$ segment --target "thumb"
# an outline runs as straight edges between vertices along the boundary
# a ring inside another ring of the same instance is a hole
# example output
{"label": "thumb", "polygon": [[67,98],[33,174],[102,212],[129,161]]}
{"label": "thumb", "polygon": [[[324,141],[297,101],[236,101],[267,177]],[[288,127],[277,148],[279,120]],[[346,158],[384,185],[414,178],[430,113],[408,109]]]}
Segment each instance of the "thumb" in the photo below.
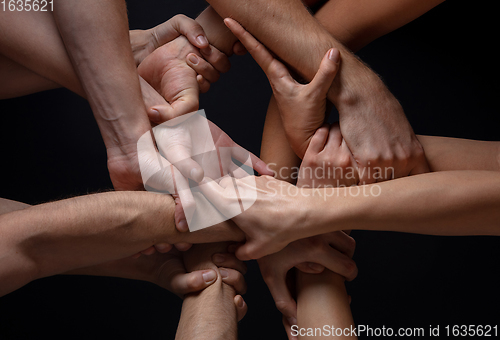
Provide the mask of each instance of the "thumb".
{"label": "thumb", "polygon": [[211,285],[216,281],[217,277],[217,273],[213,270],[200,270],[185,274],[181,274],[175,275],[172,279],[171,283],[172,291],[178,295],[186,295],[186,294],[199,291]]}
{"label": "thumb", "polygon": [[313,92],[319,92],[325,95],[328,91],[339,69],[340,57],[340,52],[338,49],[332,48],[325,55],[321,63],[318,71],[313,79],[308,86],[310,86]]}

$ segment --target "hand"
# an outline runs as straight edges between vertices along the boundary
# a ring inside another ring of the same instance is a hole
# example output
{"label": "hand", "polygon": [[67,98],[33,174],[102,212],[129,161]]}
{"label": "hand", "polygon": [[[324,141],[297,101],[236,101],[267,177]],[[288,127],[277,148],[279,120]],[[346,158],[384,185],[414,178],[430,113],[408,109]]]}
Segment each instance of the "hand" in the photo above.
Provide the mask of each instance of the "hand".
{"label": "hand", "polygon": [[[208,90],[206,81],[213,82],[219,78],[219,72],[226,72],[230,66],[228,58],[212,46],[203,49],[205,57],[183,36],[179,36],[174,40],[158,48],[144,59],[138,67],[139,74],[158,92],[163,96],[168,103],[167,105],[157,105],[147,110],[153,123],[161,123],[165,121],[197,110],[199,105],[199,96],[200,88],[199,81],[203,84],[202,91]],[[196,76],[202,74],[202,78]]]}
{"label": "hand", "polygon": [[[272,174],[264,162],[232,141],[230,137],[214,124],[205,118],[202,112],[189,114],[169,121],[153,129],[158,149],[167,160],[187,178],[200,182],[205,175],[217,179],[227,175],[238,178],[248,176],[246,172],[233,162],[233,158],[245,164],[251,165],[255,170],[262,174]],[[187,226],[188,221],[191,222],[194,215],[195,204],[191,204],[191,195],[186,196],[183,192],[186,188],[177,187],[181,204],[184,208],[176,217],[180,224]],[[184,198],[188,199],[189,206],[184,204]],[[189,195],[191,190],[187,189]]]}
{"label": "hand", "polygon": [[376,78],[373,82],[365,79],[366,85],[360,87],[365,94],[359,94],[357,100],[348,100],[346,104],[335,104],[339,112],[340,128],[343,136],[357,163],[359,170],[360,184],[369,184],[421,173],[430,172],[422,146],[415,135],[408,121],[400,104],[380,80]]}
{"label": "hand", "polygon": [[185,253],[184,260],[185,266],[188,271],[210,268],[214,268],[219,274],[223,282],[231,286],[235,290],[235,295],[233,299],[236,309],[238,322],[242,319],[246,313],[247,309],[247,305],[241,295],[246,293],[247,287],[243,276],[246,272],[247,268],[245,264],[237,259],[234,254],[227,252],[219,252],[222,248],[225,251],[230,243],[225,242],[223,243],[218,243],[200,244],[196,245],[191,249]]}
{"label": "hand", "polygon": [[268,176],[257,177],[249,176],[241,179],[225,178],[218,183],[208,178],[203,179],[200,187],[201,191],[210,202],[225,215],[231,218],[246,235],[246,243],[240,246],[236,251],[236,256],[241,260],[257,259],[269,254],[278,252],[291,242],[307,236],[302,236],[303,231],[307,230],[307,198],[311,194],[296,187],[287,182],[278,180]]}
{"label": "hand", "polygon": [[357,165],[340,132],[339,124],[335,123],[330,126],[328,124],[318,129],[312,138],[304,156],[299,172],[297,186],[312,188],[350,186],[357,185],[359,178]]}
{"label": "hand", "polygon": [[[340,126],[342,134],[358,165],[360,176],[360,184],[367,184],[399,177],[427,172],[429,168],[422,148],[404,114],[402,107],[378,77],[370,70],[361,64],[358,80],[355,82],[356,90],[348,90],[341,94],[338,87],[332,86],[333,63],[329,68],[325,63],[325,57],[321,64],[320,69],[309,86],[321,77],[317,85],[320,101],[315,106],[311,106],[314,110],[305,110],[313,116],[302,115],[306,120],[295,125],[299,131],[305,131],[299,138],[294,136],[294,125],[290,126],[295,121],[286,119],[287,112],[295,112],[280,109],[285,130],[292,147],[301,159],[307,147],[307,143],[317,129],[322,125],[324,113],[323,108],[323,92],[325,88],[329,87],[328,98],[337,98],[335,105],[339,112]],[[282,83],[292,83],[288,71],[267,52],[264,46],[256,40],[235,21],[231,19],[225,19],[226,24],[237,38],[241,41],[266,73],[281,75],[286,79]],[[280,96],[279,92],[274,90],[275,96]],[[322,69],[327,73],[322,75]],[[298,115],[293,116],[296,120]]]}
{"label": "hand", "polygon": [[176,15],[167,21],[151,29],[145,30],[130,30],[130,40],[136,65],[138,65],[148,56],[159,47],[175,39],[181,35],[186,37],[192,45],[200,49],[205,49],[209,47],[209,44],[205,33],[201,25],[194,20],[184,15]]}
{"label": "hand", "polygon": [[340,55],[338,49],[330,49],[326,54],[314,79],[308,85],[303,85],[294,80],[285,66],[271,55],[264,46],[260,43],[248,32],[235,21],[231,19],[225,19],[226,25],[241,42],[267,75],[272,88],[281,116],[287,138],[292,148],[297,155],[302,159],[312,137],[318,128],[324,124],[327,107],[327,94],[334,79],[339,69]]}
{"label": "hand", "polygon": [[[287,319],[296,318],[296,303],[289,290],[286,281],[288,271],[295,267],[302,271],[315,274],[320,273],[326,268],[343,276],[349,281],[355,278],[357,274],[357,269],[356,265],[352,259],[354,253],[355,243],[353,239],[342,231],[338,231],[330,233],[299,240],[293,242],[277,253],[266,256],[258,260],[259,266],[263,277],[271,292],[277,307]],[[296,322],[290,322],[290,324],[296,324]]]}

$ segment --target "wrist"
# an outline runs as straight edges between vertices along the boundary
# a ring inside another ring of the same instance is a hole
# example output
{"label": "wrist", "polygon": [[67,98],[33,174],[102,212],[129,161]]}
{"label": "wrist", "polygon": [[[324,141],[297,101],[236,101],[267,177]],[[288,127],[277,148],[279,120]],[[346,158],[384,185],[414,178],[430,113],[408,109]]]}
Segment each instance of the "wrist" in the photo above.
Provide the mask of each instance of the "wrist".
{"label": "wrist", "polygon": [[[341,71],[332,85],[327,95],[338,110],[340,116],[345,112],[353,112],[352,108],[366,106],[370,102],[380,96],[386,97],[388,91],[382,80],[374,72],[355,56],[352,56],[352,58],[342,59],[342,66]],[[347,110],[349,107],[351,110]]]}

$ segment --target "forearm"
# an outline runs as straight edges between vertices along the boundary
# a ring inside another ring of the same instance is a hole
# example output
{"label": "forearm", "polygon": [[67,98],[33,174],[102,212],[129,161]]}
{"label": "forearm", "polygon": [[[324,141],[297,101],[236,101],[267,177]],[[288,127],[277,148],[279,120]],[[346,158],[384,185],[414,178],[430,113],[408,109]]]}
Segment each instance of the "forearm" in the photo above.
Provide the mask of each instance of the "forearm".
{"label": "forearm", "polygon": [[[350,330],[354,324],[344,283],[344,277],[325,269],[324,273],[318,274],[309,274],[297,271],[296,275],[297,301],[297,327],[296,332],[303,328],[321,329],[322,333],[312,337],[309,336],[303,338],[311,339],[318,339],[331,336],[335,336],[342,339],[351,339],[357,337],[345,336],[350,335],[348,330],[340,335],[330,328],[334,325],[335,329]],[[304,337],[299,336],[299,340]]]}
{"label": "forearm", "polygon": [[0,86],[0,99],[4,99],[18,97],[34,93],[57,88],[61,86],[39,75],[23,66],[0,54],[0,78],[4,80]]}
{"label": "forearm", "polygon": [[69,55],[84,89],[95,116],[105,143],[108,149],[118,147],[123,149],[129,146],[133,148],[141,135],[150,129],[145,107],[142,99],[138,75],[129,40],[128,23],[125,2],[120,0],[109,1],[89,0],[75,2],[67,0],[59,3],[54,10],[54,16],[61,35]]}
{"label": "forearm", "polygon": [[316,13],[315,17],[327,30],[332,35],[341,43],[353,51],[357,51],[374,40],[410,22],[444,1],[440,0],[421,1],[417,0],[406,1],[390,0],[381,1],[363,0],[357,1],[343,0],[327,1]]}
{"label": "forearm", "polygon": [[220,51],[224,53],[228,56],[231,56],[233,53],[233,46],[237,40],[237,39],[225,25],[221,16],[210,6],[202,12],[196,19],[196,20],[203,28],[206,34],[210,44],[215,47]]}
{"label": "forearm", "polygon": [[[220,273],[218,273],[217,281],[212,285],[200,292],[187,295],[184,299],[181,315],[177,332],[176,339],[184,339],[188,340],[195,339],[237,339],[237,317],[234,302],[235,291],[232,287],[222,282]],[[214,253],[225,252],[228,245],[227,243],[216,243],[218,244],[196,245],[192,247],[203,247],[203,251],[202,255],[185,263],[188,271],[208,269],[213,269],[218,272],[217,266],[211,262],[211,258]],[[193,249],[189,251],[199,252],[199,249]]]}
{"label": "forearm", "polygon": [[281,117],[274,97],[272,97],[268,109],[263,134],[260,157],[263,161],[267,163],[271,170],[275,172],[275,178],[290,182],[295,182],[297,174],[300,164],[300,160],[290,146],[287,140]]}
{"label": "forearm", "polygon": [[443,171],[407,177],[366,186],[342,188],[310,189],[303,192],[310,205],[310,225],[302,237],[320,234],[333,230],[347,230],[351,229],[393,231],[435,235],[500,235],[500,172],[486,171]]}
{"label": "forearm", "polygon": [[[143,192],[131,193],[111,192],[74,198],[35,206],[1,215],[0,222],[4,237],[0,240],[3,260],[0,274],[2,280],[8,283],[7,287],[2,285],[1,295],[15,288],[16,278],[30,278],[28,281],[38,278],[57,274],[81,267],[93,265],[130,256],[149,247],[157,242],[168,242],[170,230],[175,230],[173,215],[173,202],[170,196],[160,196]],[[19,286],[28,282],[17,282]]]}
{"label": "forearm", "polygon": [[417,136],[424,149],[427,160],[431,170],[432,171],[467,170],[477,170],[500,171],[500,142],[481,141],[453,138],[430,136]]}
{"label": "forearm", "polygon": [[208,1],[222,17],[231,17],[240,23],[252,34],[299,74],[307,80],[311,80],[318,70],[321,61],[327,51],[334,46],[341,51],[342,67],[329,92],[328,98],[337,105],[351,105],[359,102],[363,88],[358,84],[370,85],[373,89],[383,85],[379,78],[372,72],[347,49],[334,38],[307,10],[300,0],[287,1],[283,0],[270,2],[263,0],[255,0],[243,2],[233,2],[221,0]]}
{"label": "forearm", "polygon": [[84,97],[86,96],[77,75],[74,70],[56,25],[53,15],[49,12],[43,12],[26,11],[22,12],[0,12],[0,29],[4,32],[0,36],[0,53],[12,60],[44,78],[69,89],[74,92]]}

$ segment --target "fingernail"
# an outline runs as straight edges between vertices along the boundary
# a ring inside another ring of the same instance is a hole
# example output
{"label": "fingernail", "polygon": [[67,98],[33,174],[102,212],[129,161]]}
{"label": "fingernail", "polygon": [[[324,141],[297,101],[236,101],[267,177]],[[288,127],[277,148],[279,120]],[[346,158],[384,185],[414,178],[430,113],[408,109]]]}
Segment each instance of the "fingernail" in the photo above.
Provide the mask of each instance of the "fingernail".
{"label": "fingernail", "polygon": [[340,53],[338,49],[336,49],[332,48],[329,53],[329,59],[335,62],[336,63],[338,63],[340,59]]}
{"label": "fingernail", "polygon": [[244,299],[240,296],[238,300],[237,298],[237,306],[240,308],[244,307]]}
{"label": "fingernail", "polygon": [[191,178],[192,179],[198,182],[202,180],[203,178],[203,176],[197,168],[193,168],[190,172]]}
{"label": "fingernail", "polygon": [[208,43],[208,41],[205,36],[201,35],[199,35],[196,39],[199,44],[202,45],[207,45]]}
{"label": "fingernail", "polygon": [[225,256],[221,254],[215,254],[213,258],[213,259],[215,263],[219,263],[219,264],[224,262],[225,258]]}
{"label": "fingernail", "polygon": [[150,111],[149,117],[151,121],[156,122],[160,122],[160,113],[157,109],[151,108]]}
{"label": "fingernail", "polygon": [[227,278],[229,274],[228,275],[228,271],[224,269],[220,269],[220,273],[222,278]]}
{"label": "fingernail", "polygon": [[296,325],[297,323],[297,322],[296,318],[292,317],[288,317],[290,318],[287,318],[288,323],[292,326],[292,325]]}
{"label": "fingernail", "polygon": [[217,275],[216,275],[215,271],[211,270],[209,271],[207,271],[202,274],[203,278],[206,283],[209,283],[216,279]]}
{"label": "fingernail", "polygon": [[193,54],[190,54],[188,57],[189,60],[192,64],[197,65],[199,61],[197,56]]}
{"label": "fingernail", "polygon": [[182,231],[187,231],[188,229],[188,227],[186,219],[183,219],[178,222],[178,228]]}

